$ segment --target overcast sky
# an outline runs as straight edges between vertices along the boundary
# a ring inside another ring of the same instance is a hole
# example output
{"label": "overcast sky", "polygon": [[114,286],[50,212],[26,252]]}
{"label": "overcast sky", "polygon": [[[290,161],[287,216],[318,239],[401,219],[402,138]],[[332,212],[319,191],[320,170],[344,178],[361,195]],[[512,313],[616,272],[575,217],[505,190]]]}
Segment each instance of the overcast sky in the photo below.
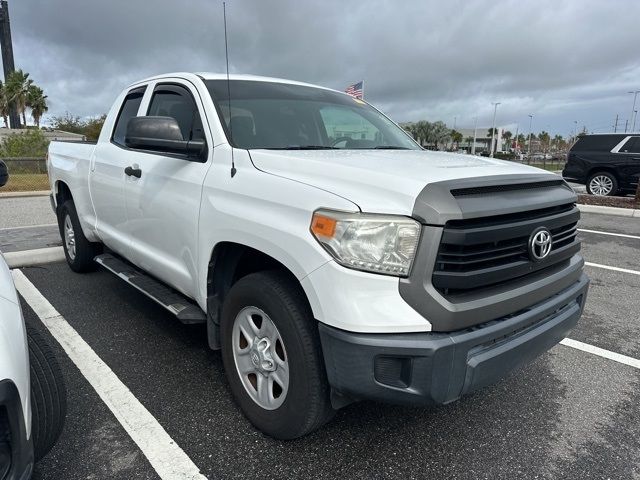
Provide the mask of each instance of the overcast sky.
{"label": "overcast sky", "polygon": [[[534,114],[533,130],[570,135],[575,123],[597,132],[612,130],[617,113],[622,127],[631,114],[633,96],[625,92],[640,89],[640,0],[525,0],[502,1],[440,0],[369,0],[358,2],[323,0],[228,0],[227,7],[231,72],[291,78],[343,90],[349,84],[364,79],[366,99],[399,121],[443,120],[452,128],[455,116],[459,128],[472,128],[476,115],[480,126],[490,126],[493,112],[492,102],[500,102],[496,123],[529,132],[529,113]],[[59,115],[67,111],[82,117],[106,113],[116,95],[128,84],[146,76],[177,70],[224,72],[224,43],[221,0],[9,0],[16,67],[26,70],[49,97],[49,115]]]}

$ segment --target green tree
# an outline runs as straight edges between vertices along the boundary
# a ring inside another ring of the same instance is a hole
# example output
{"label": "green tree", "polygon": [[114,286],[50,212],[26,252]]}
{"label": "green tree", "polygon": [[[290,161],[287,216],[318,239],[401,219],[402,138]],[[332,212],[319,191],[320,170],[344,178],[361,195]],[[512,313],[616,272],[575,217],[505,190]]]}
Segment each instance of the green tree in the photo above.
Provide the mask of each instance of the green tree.
{"label": "green tree", "polygon": [[466,144],[468,149],[472,148],[471,147],[471,145],[474,140],[475,139],[471,136],[469,136],[465,138]]}
{"label": "green tree", "polygon": [[548,132],[544,131],[543,131],[538,134],[538,138],[541,142],[541,146],[544,152],[548,151],[550,139],[550,136]]}
{"label": "green tree", "polygon": [[83,133],[87,140],[93,141],[97,140],[99,136],[106,118],[106,114],[96,117],[91,118],[85,122],[84,130]]}
{"label": "green tree", "polygon": [[488,138],[492,137],[494,131],[496,136],[498,134],[498,130],[493,128],[489,128],[488,130],[487,137]]}
{"label": "green tree", "polygon": [[31,129],[24,132],[7,135],[0,146],[0,157],[36,157],[40,158],[46,155],[49,142],[40,130],[35,130]]}
{"label": "green tree", "polygon": [[0,81],[0,115],[3,119],[5,128],[8,128],[8,118],[10,110],[5,84]]}
{"label": "green tree", "polygon": [[455,130],[451,130],[450,135],[452,142],[456,145],[456,149],[457,149],[459,145],[463,140],[463,134]]}
{"label": "green tree", "polygon": [[431,136],[436,149],[438,150],[439,144],[446,143],[451,137],[451,130],[447,127],[445,123],[441,121],[437,121],[431,124]]}
{"label": "green tree", "polygon": [[508,131],[504,131],[502,135],[504,141],[507,145],[507,151],[510,151],[512,142],[511,141],[513,134],[512,132],[507,130]]}
{"label": "green tree", "polygon": [[82,133],[85,125],[81,120],[79,116],[75,116],[67,111],[64,116],[55,116],[51,119],[51,123],[53,128],[67,132],[72,133]]}
{"label": "green tree", "polygon": [[34,85],[31,85],[28,92],[27,99],[27,107],[31,108],[31,112],[34,122],[39,129],[40,127],[40,121],[44,113],[48,111],[47,98],[48,98],[45,94],[44,96],[44,92],[41,88]]}
{"label": "green tree", "polygon": [[422,143],[426,143],[428,144],[433,143],[432,134],[432,125],[429,121],[422,120],[417,123],[417,129],[418,135]]}
{"label": "green tree", "polygon": [[79,116],[75,116],[67,111],[64,116],[54,116],[51,120],[51,124],[55,129],[67,132],[81,134],[85,136],[89,140],[97,140],[101,131],[103,125],[106,118],[106,114],[96,117],[91,117],[86,120],[82,120]]}
{"label": "green tree", "polygon": [[17,109],[18,113],[22,115],[23,124],[26,128],[26,110],[29,91],[32,87],[33,81],[29,78],[29,74],[24,72],[20,69],[12,72],[7,76],[6,83],[6,87],[9,104],[13,106]]}

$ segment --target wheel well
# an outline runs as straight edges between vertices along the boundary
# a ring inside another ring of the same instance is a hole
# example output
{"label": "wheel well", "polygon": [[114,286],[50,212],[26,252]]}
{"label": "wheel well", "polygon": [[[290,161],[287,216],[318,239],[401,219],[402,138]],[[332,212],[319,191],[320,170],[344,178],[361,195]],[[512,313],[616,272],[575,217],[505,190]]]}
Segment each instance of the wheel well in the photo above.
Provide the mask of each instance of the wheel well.
{"label": "wheel well", "polygon": [[209,318],[215,323],[219,325],[219,318],[224,298],[232,286],[241,278],[249,274],[266,270],[279,270],[291,277],[300,288],[306,302],[310,306],[304,290],[295,276],[285,265],[267,254],[248,246],[232,242],[222,242],[215,247],[212,253],[208,268],[207,283],[207,309]]}
{"label": "wheel well", "polygon": [[56,184],[56,206],[59,208],[65,201],[69,200],[73,200],[70,189],[67,184],[62,181],[58,181]]}
{"label": "wheel well", "polygon": [[586,183],[593,174],[601,172],[606,172],[611,174],[617,179],[615,180],[619,180],[617,173],[614,168],[608,167],[592,167],[588,172],[586,176]]}

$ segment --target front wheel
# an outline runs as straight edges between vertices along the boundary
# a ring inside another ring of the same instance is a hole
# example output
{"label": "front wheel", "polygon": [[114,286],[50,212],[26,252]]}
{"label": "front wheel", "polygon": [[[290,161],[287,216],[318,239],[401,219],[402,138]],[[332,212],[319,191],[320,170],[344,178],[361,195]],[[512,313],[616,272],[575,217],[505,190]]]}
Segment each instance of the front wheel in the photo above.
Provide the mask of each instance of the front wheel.
{"label": "front wheel", "polygon": [[240,279],[230,290],[223,305],[221,329],[222,339],[222,355],[226,373],[234,397],[248,419],[265,434],[281,440],[293,439],[307,434],[323,425],[333,414],[329,397],[329,387],[326,377],[317,325],[298,283],[282,272],[270,271],[251,274]]}
{"label": "front wheel", "polygon": [[67,407],[66,389],[61,369],[50,346],[43,336],[33,326],[26,324],[29,351],[30,365],[32,424],[32,434],[35,459],[38,460],[44,457],[52,448],[61,434],[63,428]]}
{"label": "front wheel", "polygon": [[587,182],[587,190],[589,194],[600,196],[612,196],[616,194],[618,189],[618,182],[616,177],[609,172],[604,171],[602,172],[596,172],[590,176]]}

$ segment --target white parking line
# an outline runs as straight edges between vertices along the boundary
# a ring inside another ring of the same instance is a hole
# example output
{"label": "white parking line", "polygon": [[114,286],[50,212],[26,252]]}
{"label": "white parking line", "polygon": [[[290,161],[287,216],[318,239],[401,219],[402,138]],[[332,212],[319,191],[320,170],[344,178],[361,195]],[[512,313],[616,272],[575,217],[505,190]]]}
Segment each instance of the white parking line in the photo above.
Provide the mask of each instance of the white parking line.
{"label": "white parking line", "polygon": [[589,262],[585,262],[585,265],[588,266],[598,268],[615,271],[637,275],[640,275],[640,271],[611,266],[605,265]]}
{"label": "white parking line", "polygon": [[624,355],[600,348],[595,346],[571,339],[566,338],[560,342],[563,345],[615,361],[635,368],[640,370],[640,360]]}
{"label": "white parking line", "polygon": [[29,225],[25,226],[13,227],[8,227],[0,228],[0,232],[5,231],[18,230],[27,229],[38,228],[53,227],[58,225],[54,223],[51,224]]}
{"label": "white parking line", "polygon": [[141,450],[162,480],[206,480],[197,467],[144,406],[136,398],[127,387],[57,311],[20,270],[11,270],[17,289],[61,346]]}
{"label": "white parking line", "polygon": [[603,235],[614,236],[626,238],[636,239],[640,240],[640,236],[639,236],[624,234],[609,232],[600,231],[585,229],[578,229],[579,232],[591,233]]}

